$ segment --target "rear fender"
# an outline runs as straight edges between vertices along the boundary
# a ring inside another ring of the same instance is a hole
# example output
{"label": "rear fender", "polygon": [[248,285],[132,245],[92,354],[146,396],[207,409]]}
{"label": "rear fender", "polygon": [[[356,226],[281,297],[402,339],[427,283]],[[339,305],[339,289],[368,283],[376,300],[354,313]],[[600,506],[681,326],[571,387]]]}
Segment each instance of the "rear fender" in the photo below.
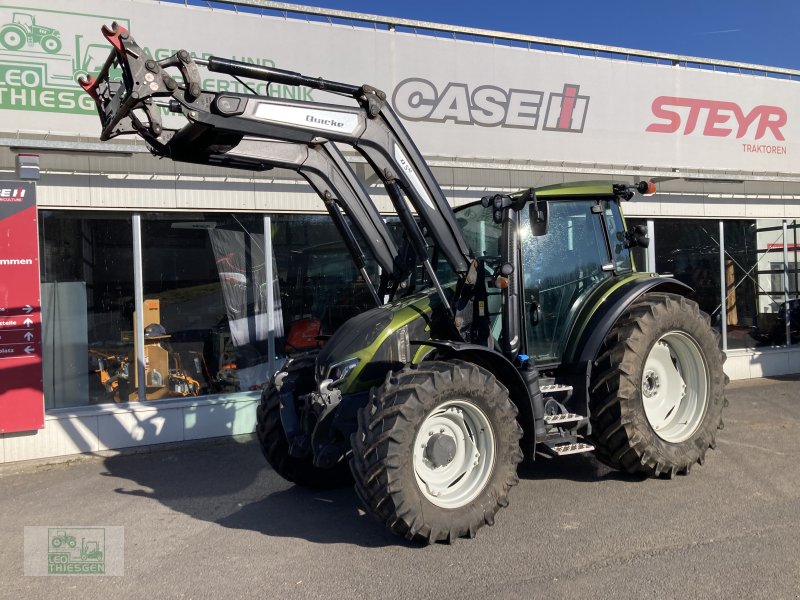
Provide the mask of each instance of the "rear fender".
{"label": "rear fender", "polygon": [[695,292],[691,287],[671,277],[663,276],[642,279],[636,279],[614,291],[600,306],[592,316],[582,333],[579,342],[572,347],[577,349],[574,357],[565,361],[559,369],[560,373],[572,382],[574,389],[573,400],[576,404],[576,410],[585,410],[584,414],[588,415],[588,404],[589,384],[593,364],[599,353],[606,337],[619,319],[638,298],[647,293],[666,292],[678,294],[689,297]]}

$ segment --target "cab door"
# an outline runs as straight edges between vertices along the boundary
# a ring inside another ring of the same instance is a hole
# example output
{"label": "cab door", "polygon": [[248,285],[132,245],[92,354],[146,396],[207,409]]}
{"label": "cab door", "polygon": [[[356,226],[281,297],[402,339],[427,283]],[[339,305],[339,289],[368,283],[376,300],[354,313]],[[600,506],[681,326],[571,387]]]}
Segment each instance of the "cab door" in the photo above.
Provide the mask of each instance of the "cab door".
{"label": "cab door", "polygon": [[527,210],[523,216],[520,234],[524,300],[524,314],[528,354],[540,365],[559,363],[566,343],[568,332],[578,310],[592,291],[613,275],[614,268],[604,228],[604,205],[595,200],[583,199],[547,201],[547,232],[543,235],[533,236],[530,215]]}

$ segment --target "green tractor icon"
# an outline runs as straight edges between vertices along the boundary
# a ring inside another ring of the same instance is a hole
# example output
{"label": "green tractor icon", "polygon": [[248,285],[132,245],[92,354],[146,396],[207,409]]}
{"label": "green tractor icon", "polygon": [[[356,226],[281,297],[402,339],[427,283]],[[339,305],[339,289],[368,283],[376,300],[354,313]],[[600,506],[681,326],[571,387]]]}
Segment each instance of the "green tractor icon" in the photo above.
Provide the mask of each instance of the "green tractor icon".
{"label": "green tractor icon", "polygon": [[60,39],[60,32],[56,29],[37,25],[34,16],[28,13],[14,12],[11,22],[0,28],[0,45],[9,50],[21,50],[26,43],[30,45],[39,44],[44,51],[50,54],[56,54],[62,49],[62,43]]}
{"label": "green tractor icon", "polygon": [[75,536],[70,535],[63,531],[56,531],[55,535],[51,541],[51,545],[55,548],[59,548],[63,546],[70,548],[74,548],[76,545],[76,540]]}

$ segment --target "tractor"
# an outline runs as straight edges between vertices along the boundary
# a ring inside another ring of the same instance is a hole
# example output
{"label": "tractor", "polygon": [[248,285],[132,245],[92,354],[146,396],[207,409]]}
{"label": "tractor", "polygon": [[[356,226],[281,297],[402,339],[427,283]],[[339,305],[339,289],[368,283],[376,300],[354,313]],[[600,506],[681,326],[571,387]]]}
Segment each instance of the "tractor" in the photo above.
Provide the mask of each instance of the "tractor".
{"label": "tractor", "polygon": [[56,531],[56,534],[52,537],[51,541],[51,545],[55,548],[59,548],[65,546],[73,549],[76,545],[76,540],[75,536],[67,534],[66,531],[60,530],[62,531]]}
{"label": "tractor", "polygon": [[26,44],[30,46],[37,44],[46,52],[50,54],[57,54],[62,48],[59,31],[53,28],[36,25],[35,17],[29,13],[13,12],[12,21],[0,28],[0,44],[8,50],[21,50]]}
{"label": "tractor", "polygon": [[[264,386],[255,429],[266,461],[285,479],[312,488],[353,484],[365,509],[393,532],[408,539],[430,543],[474,536],[507,502],[521,461],[591,452],[609,467],[642,476],[673,477],[703,463],[722,425],[725,378],[718,334],[690,296],[693,290],[670,276],[636,271],[630,250],[648,245],[646,227],[626,228],[620,206],[636,194],[654,194],[652,183],[587,182],[492,194],[453,211],[425,160],[381,90],[223,58],[193,59],[184,49],[161,61],[154,60],[116,23],[102,32],[113,48],[98,76],[78,81],[96,102],[103,140],[130,134],[142,136],[152,153],[178,161],[258,171],[274,168],[292,169],[305,178],[324,203],[375,306],[343,322],[322,347],[295,354]],[[199,68],[237,78],[306,87],[336,94],[336,104],[202,90]],[[349,146],[363,157],[386,189],[404,235],[395,237],[338,146]],[[163,127],[159,106],[185,119],[181,128]],[[369,277],[367,261],[378,263],[380,277]],[[109,76],[112,68],[121,68],[121,79]],[[180,70],[180,83],[169,73]]]}

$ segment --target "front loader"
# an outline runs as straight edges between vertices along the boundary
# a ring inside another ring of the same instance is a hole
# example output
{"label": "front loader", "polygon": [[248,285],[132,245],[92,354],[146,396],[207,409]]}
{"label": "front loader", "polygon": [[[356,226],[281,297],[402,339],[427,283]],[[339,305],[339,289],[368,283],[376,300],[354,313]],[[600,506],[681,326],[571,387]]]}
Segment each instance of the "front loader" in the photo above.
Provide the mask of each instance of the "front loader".
{"label": "front loader", "polygon": [[[365,508],[395,534],[431,542],[473,535],[505,506],[521,460],[595,451],[597,458],[613,468],[649,476],[685,474],[714,446],[725,401],[722,351],[708,318],[689,297],[692,291],[674,278],[635,271],[630,249],[648,242],[644,228],[626,230],[619,205],[637,192],[652,193],[652,184],[581,183],[491,195],[453,211],[425,161],[381,91],[217,57],[194,61],[186,50],[157,62],[117,24],[102,31],[114,48],[99,75],[79,82],[97,103],[104,140],[132,133],[144,138],[153,154],[175,160],[260,171],[275,166],[301,172],[323,200],[377,305],[343,323],[321,349],[294,356],[263,390],[256,431],[266,460],[283,477],[305,487],[325,487],[353,483]],[[219,74],[328,91],[348,104],[302,101],[202,90],[198,66]],[[336,146],[349,145],[365,158],[387,190],[403,231],[403,244],[395,244],[368,194]],[[364,266],[367,254],[381,265],[381,281],[371,282]],[[181,128],[163,127],[159,106],[183,118]],[[121,68],[121,80],[109,76],[113,68]]]}

